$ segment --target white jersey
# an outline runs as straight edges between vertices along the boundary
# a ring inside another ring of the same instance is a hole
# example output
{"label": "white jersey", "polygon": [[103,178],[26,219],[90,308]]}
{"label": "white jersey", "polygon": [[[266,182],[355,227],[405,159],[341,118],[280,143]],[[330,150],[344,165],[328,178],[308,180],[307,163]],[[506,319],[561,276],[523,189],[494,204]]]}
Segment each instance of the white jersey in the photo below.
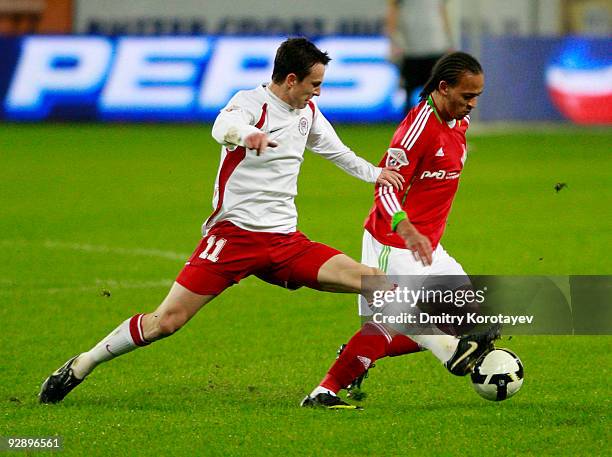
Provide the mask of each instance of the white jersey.
{"label": "white jersey", "polygon": [[[220,166],[217,175],[213,200],[214,212],[203,225],[203,234],[218,221],[229,221],[241,228],[253,231],[287,233],[295,232],[297,228],[297,214],[294,199],[297,194],[297,178],[306,148],[333,162],[348,173],[369,183],[375,183],[381,170],[358,156],[342,143],[331,125],[312,101],[303,109],[295,109],[273,94],[265,84],[264,85],[252,90],[238,91],[220,112],[213,125],[212,136],[222,145]],[[270,140],[278,143],[277,147],[267,149],[258,156],[255,150],[245,148],[243,139],[250,134],[259,131],[267,133]]]}

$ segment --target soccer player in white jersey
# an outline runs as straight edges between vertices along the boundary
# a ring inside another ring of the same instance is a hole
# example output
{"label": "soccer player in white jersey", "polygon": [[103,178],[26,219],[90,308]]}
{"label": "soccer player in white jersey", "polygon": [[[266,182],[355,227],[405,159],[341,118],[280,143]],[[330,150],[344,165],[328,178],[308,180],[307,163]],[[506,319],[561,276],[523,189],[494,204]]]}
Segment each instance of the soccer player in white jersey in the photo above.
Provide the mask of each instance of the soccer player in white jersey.
{"label": "soccer player in white jersey", "polygon": [[[221,161],[215,184],[214,211],[204,223],[202,240],[178,276],[166,297],[155,311],[130,317],[92,348],[70,359],[43,383],[39,397],[42,403],[58,403],[99,364],[173,334],[206,304],[229,287],[252,274],[270,283],[291,289],[305,286],[324,291],[355,293],[371,296],[373,290],[362,290],[361,276],[373,275],[380,279],[381,287],[387,287],[385,275],[378,269],[361,264],[329,246],[311,241],[297,229],[297,215],[294,200],[297,193],[297,180],[305,147],[331,161],[346,172],[366,182],[401,188],[404,180],[394,167],[378,168],[358,156],[342,143],[313,100],[319,95],[329,57],[306,38],[287,39],[277,50],[271,83],[237,93],[217,117],[212,130],[213,137],[222,144]],[[347,405],[335,399],[337,406]]]}
{"label": "soccer player in white jersey", "polygon": [[[426,279],[446,282],[449,290],[470,288],[469,279],[460,264],[445,251],[440,242],[458,185],[458,180],[467,156],[466,133],[470,120],[469,116],[484,88],[483,68],[476,59],[466,53],[454,52],[438,60],[426,85],[421,93],[421,102],[410,111],[398,127],[380,164],[398,167],[407,185],[400,190],[377,184],[374,195],[374,204],[366,221],[362,249],[362,262],[371,266],[377,266],[391,276],[411,276],[405,280],[414,290],[418,290]],[[428,348],[452,374],[462,376],[469,373],[479,358],[493,348],[493,340],[499,337],[499,327],[493,327],[482,333],[459,338],[435,328],[424,329],[407,326],[398,331],[396,327],[370,321],[366,323],[339,352],[339,356],[319,385],[302,402],[302,406],[323,406],[334,403],[330,400],[340,389],[359,387],[364,376],[375,361],[384,357],[401,355]],[[366,300],[360,298],[359,311],[362,317],[372,316],[373,312]]]}

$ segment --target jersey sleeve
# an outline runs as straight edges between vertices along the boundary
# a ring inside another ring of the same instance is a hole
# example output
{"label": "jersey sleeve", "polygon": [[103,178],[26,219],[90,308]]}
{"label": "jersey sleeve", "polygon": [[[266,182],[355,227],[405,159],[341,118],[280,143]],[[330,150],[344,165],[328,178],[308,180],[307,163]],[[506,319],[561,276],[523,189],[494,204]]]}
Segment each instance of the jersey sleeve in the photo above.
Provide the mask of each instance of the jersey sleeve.
{"label": "jersey sleeve", "polygon": [[255,102],[249,102],[248,96],[243,92],[239,92],[233,96],[225,107],[220,112],[215,120],[212,130],[212,136],[220,144],[232,147],[239,146],[245,146],[244,141],[245,137],[252,133],[260,131],[254,125],[256,122],[253,106]]}
{"label": "jersey sleeve", "polygon": [[388,221],[389,227],[394,231],[398,223],[407,218],[404,208],[405,202],[405,198],[423,154],[426,148],[425,141],[418,141],[408,149],[402,139],[402,135],[398,135],[399,130],[394,136],[388,149],[379,165],[383,167],[398,167],[400,173],[404,177],[405,181],[403,188],[398,190],[390,186],[380,185],[376,185],[375,190],[375,204],[379,213],[384,219]]}
{"label": "jersey sleeve", "polygon": [[313,103],[312,105],[313,113],[313,123],[308,137],[306,146],[313,152],[331,161],[347,173],[366,182],[375,183],[382,170],[364,159],[358,156],[347,146],[342,142],[330,123],[316,107]]}

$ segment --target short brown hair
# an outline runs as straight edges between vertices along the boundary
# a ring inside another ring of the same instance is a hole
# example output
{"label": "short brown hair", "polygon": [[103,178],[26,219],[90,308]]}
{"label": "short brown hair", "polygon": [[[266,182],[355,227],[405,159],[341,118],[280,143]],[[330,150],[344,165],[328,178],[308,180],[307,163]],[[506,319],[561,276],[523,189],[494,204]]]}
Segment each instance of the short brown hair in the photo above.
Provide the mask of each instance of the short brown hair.
{"label": "short brown hair", "polygon": [[272,81],[276,83],[282,83],[290,73],[295,73],[300,81],[310,74],[311,68],[317,63],[321,63],[326,66],[331,59],[326,52],[319,50],[312,42],[305,38],[290,38],[283,42],[278,49],[276,54],[272,76]]}

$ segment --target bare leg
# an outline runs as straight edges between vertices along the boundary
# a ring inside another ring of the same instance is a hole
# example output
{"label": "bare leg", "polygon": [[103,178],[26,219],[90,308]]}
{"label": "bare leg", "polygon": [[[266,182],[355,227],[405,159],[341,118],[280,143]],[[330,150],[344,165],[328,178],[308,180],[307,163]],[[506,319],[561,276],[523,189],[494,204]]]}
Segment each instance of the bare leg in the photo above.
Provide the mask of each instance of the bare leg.
{"label": "bare leg", "polygon": [[[358,293],[364,296],[370,303],[375,290],[392,290],[394,285],[389,282],[386,275],[382,270],[362,264],[343,254],[339,254],[331,258],[320,267],[318,274],[318,280],[323,290],[331,292],[350,293]],[[368,281],[363,281],[363,277],[368,277]]]}

